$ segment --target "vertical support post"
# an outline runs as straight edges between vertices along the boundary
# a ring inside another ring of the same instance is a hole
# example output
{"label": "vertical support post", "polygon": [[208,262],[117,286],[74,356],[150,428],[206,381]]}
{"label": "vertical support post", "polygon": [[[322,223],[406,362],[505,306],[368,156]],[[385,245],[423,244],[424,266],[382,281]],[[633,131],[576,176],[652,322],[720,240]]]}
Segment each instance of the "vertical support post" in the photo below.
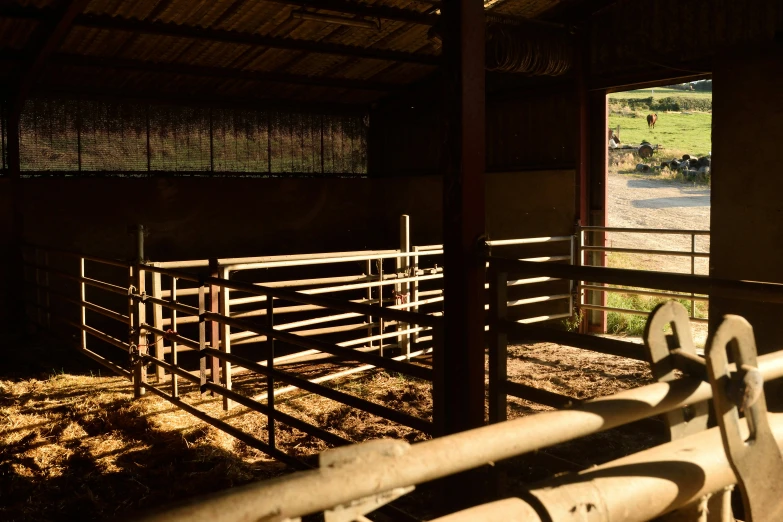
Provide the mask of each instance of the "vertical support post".
{"label": "vertical support post", "polygon": [[507,335],[502,323],[507,320],[507,273],[490,268],[490,298],[489,302],[490,310],[490,324],[489,359],[488,363],[489,369],[489,423],[497,423],[507,420],[507,398],[505,385],[507,378]]}
{"label": "vertical support post", "polygon": [[[589,93],[589,139],[590,153],[589,158],[588,201],[587,226],[607,227],[607,215],[606,211],[607,189],[608,147],[606,141],[607,117],[608,113],[607,98],[605,91],[598,91]],[[605,333],[607,316],[606,312],[602,310],[587,312],[589,332]],[[607,306],[607,292],[589,292],[586,297],[592,305]],[[592,231],[588,239],[589,246],[606,246],[606,233],[602,231]],[[606,267],[606,252],[589,252],[590,266]]]}
{"label": "vertical support post", "polygon": [[[368,338],[373,336],[373,329],[372,325],[373,321],[373,317],[369,315],[365,317],[368,324],[367,334]],[[366,273],[366,278],[369,280],[372,276],[372,260],[367,260],[365,269]],[[372,286],[367,288],[366,297],[369,305],[372,301]],[[373,346],[374,342],[371,340],[367,342],[370,348]],[[380,340],[380,341],[382,345],[382,340]]]}
{"label": "vertical support post", "polygon": [[[695,234],[691,234],[691,275],[695,275],[695,255],[696,249],[695,251],[696,245]],[[691,312],[690,317],[695,319],[696,315],[695,301],[692,298],[691,303]],[[690,294],[693,296],[694,294]]]}
{"label": "vertical support post", "polygon": [[207,357],[204,352],[206,348],[206,322],[205,318],[206,304],[206,296],[203,281],[199,281],[198,302],[198,306],[199,320],[198,324],[199,336],[199,359],[200,381],[200,390],[203,394],[207,381]]}
{"label": "vertical support post", "polygon": [[[408,215],[401,215],[400,220],[400,247],[401,253],[410,253],[410,219]],[[406,360],[410,360],[410,334],[402,334],[398,339],[398,345],[406,356]],[[398,274],[402,274],[407,278],[410,261],[408,256],[398,258],[399,262],[399,267]],[[403,296],[402,302],[410,301],[410,284],[406,282],[399,285],[398,293]],[[398,323],[398,331],[409,329],[410,325],[403,323]],[[411,310],[408,306],[404,310]]]}
{"label": "vertical support post", "polygon": [[[410,299],[412,303],[417,303],[419,299],[419,293],[418,289],[419,285],[418,276],[419,256],[415,254],[412,258],[412,268],[411,272],[414,278],[411,284],[411,295]],[[412,341],[414,344],[418,342],[419,333],[415,331],[412,335]],[[419,305],[415,304],[411,310],[417,314],[419,311]],[[419,246],[415,246],[411,249],[416,254],[419,250]],[[417,329],[420,325],[412,325]]]}
{"label": "vertical support post", "polygon": [[442,436],[446,434],[446,413],[447,409],[446,404],[447,399],[446,394],[446,389],[444,384],[446,369],[444,364],[444,331],[443,322],[439,322],[432,327],[433,365],[432,399],[433,403],[433,435],[437,437]]}
{"label": "vertical support post", "polygon": [[[158,330],[163,330],[163,309],[161,305],[153,303],[152,307],[153,315],[153,326]],[[163,337],[158,333],[154,333],[153,338],[154,350],[153,350],[155,358],[159,360],[164,360],[164,354]],[[152,276],[152,291],[153,297],[160,299],[162,296],[161,274],[153,271]],[[155,365],[156,382],[159,384],[163,382],[165,376],[163,367],[159,365]]]}
{"label": "vertical support post", "polygon": [[[378,259],[378,281],[379,279],[378,294],[379,306],[383,308],[383,282],[384,278],[383,263],[383,259]],[[384,319],[381,317],[378,318],[379,324],[379,334],[383,335],[385,328],[384,323]],[[384,340],[382,337],[379,341],[379,354],[382,358],[384,354]]]}
{"label": "vertical support post", "polygon": [[[230,289],[223,287],[220,293],[220,314],[226,317],[230,317]],[[230,340],[231,331],[230,326],[226,324],[222,324],[221,333],[221,341],[220,348],[223,353],[231,353],[231,338]],[[232,367],[229,361],[223,360],[221,363],[224,385],[227,390],[232,390]],[[223,399],[223,409],[227,411],[233,406],[233,401],[224,396]],[[229,280],[230,272],[226,267],[221,269],[221,279]]]}
{"label": "vertical support post", "polygon": [[[170,358],[172,366],[176,368],[178,364],[177,342],[174,337],[171,342],[171,358]],[[178,397],[178,377],[176,373],[172,373],[171,378],[171,391],[172,397]],[[172,276],[171,289],[171,302],[177,302],[177,278]],[[177,329],[177,311],[173,309],[171,311],[171,329],[176,335]]]}
{"label": "vertical support post", "polygon": [[[143,300],[144,288],[144,275],[141,266],[145,259],[144,244],[144,225],[138,225],[135,229],[135,257],[131,267],[131,272],[129,313],[131,318],[131,336],[130,343],[135,346],[139,356],[144,353],[146,342],[146,336],[143,332],[142,325],[145,321],[145,304]],[[144,395],[146,391],[142,385],[146,380],[146,370],[141,360],[135,359],[133,369],[134,398],[139,398]]]}
{"label": "vertical support post", "polygon": [[[209,290],[209,311],[213,313],[219,313],[219,299],[220,287],[210,283]],[[214,349],[219,349],[220,341],[220,324],[215,321],[210,321],[210,347]],[[210,378],[212,383],[220,384],[220,362],[217,358],[209,356],[210,366]],[[212,277],[220,277],[220,271],[217,259],[209,259],[210,273]]]}
{"label": "vertical support post", "polygon": [[[580,282],[570,279],[569,282],[569,289],[568,310],[570,314],[574,315],[574,298],[575,294],[578,290]],[[571,236],[570,243],[570,254],[571,258],[570,263],[572,266],[576,266],[578,262],[577,259],[578,255],[577,244],[577,233]],[[579,226],[577,223],[577,231],[579,230]]]}
{"label": "vertical support post", "polygon": [[80,309],[80,324],[82,328],[80,334],[80,348],[84,351],[87,347],[87,334],[85,330],[86,324],[86,308],[83,303],[86,302],[86,285],[83,280],[86,276],[85,265],[85,259],[81,257],[79,258],[80,270],[79,274],[80,278],[80,300],[81,304]]}
{"label": "vertical support post", "polygon": [[[444,255],[444,345],[449,348],[442,351],[436,372],[443,372],[444,402],[441,406],[446,410],[435,413],[443,418],[445,433],[450,434],[484,425],[485,397],[485,287],[485,259],[482,254],[485,225],[485,16],[483,0],[454,0],[442,4],[443,36],[443,70],[445,135],[444,146],[441,152],[444,196],[443,209]],[[454,496],[466,501],[476,493],[468,486],[455,484]]]}
{"label": "vertical support post", "polygon": [[[271,374],[267,376],[267,405],[270,411],[268,417],[268,442],[271,448],[276,448],[275,425],[275,417],[274,413],[275,405],[275,382],[274,378]],[[267,338],[267,368],[274,371],[275,345],[275,340],[272,335],[268,335]],[[274,300],[271,295],[267,295],[267,326],[271,331],[274,327]]]}

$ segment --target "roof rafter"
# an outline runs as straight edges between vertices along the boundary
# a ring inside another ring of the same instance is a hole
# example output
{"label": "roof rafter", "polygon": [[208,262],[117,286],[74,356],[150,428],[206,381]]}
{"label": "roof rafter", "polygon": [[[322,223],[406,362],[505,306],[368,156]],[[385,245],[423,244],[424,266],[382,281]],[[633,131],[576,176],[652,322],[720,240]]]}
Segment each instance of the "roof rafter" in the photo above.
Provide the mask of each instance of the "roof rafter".
{"label": "roof rafter", "polygon": [[317,86],[355,90],[366,90],[388,92],[401,87],[394,84],[354,79],[310,76],[271,72],[251,71],[221,67],[199,66],[167,62],[150,62],[109,57],[100,57],[69,54],[60,54],[52,59],[52,63],[68,66],[121,69],[144,72],[177,74],[229,80],[241,80]]}
{"label": "roof rafter", "polygon": [[290,50],[346,56],[435,65],[439,64],[439,56],[422,54],[321,42],[317,41],[278,37],[218,29],[211,29],[158,21],[141,21],[105,15],[84,15],[77,19],[76,25],[100,29],[129,31],[137,33],[215,41]]}
{"label": "roof rafter", "polygon": [[19,111],[31,88],[39,77],[50,56],[57,51],[78,17],[86,7],[90,0],[64,0],[51,18],[43,22],[36,30],[32,38],[32,42],[26,52],[28,58],[23,66],[16,89],[16,101],[14,110]]}
{"label": "roof rafter", "polygon": [[426,25],[434,25],[439,19],[438,15],[413,10],[347,0],[265,0],[274,3],[278,3],[347,14],[410,23]]}

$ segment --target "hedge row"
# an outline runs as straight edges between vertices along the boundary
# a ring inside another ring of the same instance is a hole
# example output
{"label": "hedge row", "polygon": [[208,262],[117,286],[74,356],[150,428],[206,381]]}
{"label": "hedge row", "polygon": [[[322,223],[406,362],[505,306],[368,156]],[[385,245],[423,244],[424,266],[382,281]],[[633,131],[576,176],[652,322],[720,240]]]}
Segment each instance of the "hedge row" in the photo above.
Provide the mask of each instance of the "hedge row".
{"label": "hedge row", "polygon": [[691,110],[707,112],[712,112],[712,99],[684,97],[669,97],[661,98],[656,100],[652,97],[646,98],[622,99],[613,99],[610,103],[615,106],[624,107],[626,106],[634,110],[669,111],[686,111]]}

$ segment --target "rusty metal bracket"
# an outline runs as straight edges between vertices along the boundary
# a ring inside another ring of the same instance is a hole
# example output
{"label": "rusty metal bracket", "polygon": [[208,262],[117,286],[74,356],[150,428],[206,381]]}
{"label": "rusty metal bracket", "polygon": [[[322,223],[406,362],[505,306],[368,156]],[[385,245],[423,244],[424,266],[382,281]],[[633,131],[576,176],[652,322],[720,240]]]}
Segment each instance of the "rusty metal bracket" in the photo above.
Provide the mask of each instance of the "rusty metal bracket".
{"label": "rusty metal bracket", "polygon": [[[648,351],[653,377],[660,382],[667,382],[677,379],[676,369],[689,375],[706,380],[705,361],[696,354],[687,310],[677,301],[668,301],[657,306],[651,314],[644,331],[644,340]],[[666,413],[663,417],[669,427],[671,441],[706,430],[708,426],[709,404],[705,401]],[[672,328],[671,335],[664,332],[667,325]]]}
{"label": "rusty metal bracket", "polygon": [[[369,465],[379,465],[378,460],[387,457],[394,457],[404,454],[410,449],[410,445],[404,441],[381,439],[362,444],[342,447],[326,451],[319,456],[319,464],[321,468],[333,468],[364,461]],[[408,486],[380,492],[333,508],[324,512],[324,522],[364,522],[369,520],[365,515],[381,507],[414,490],[414,486]]]}
{"label": "rusty metal bracket", "polygon": [[[768,422],[766,402],[763,387],[763,378],[759,372],[754,334],[751,326],[742,316],[726,315],[708,345],[707,356],[709,379],[713,389],[713,400],[726,454],[732,468],[737,476],[745,510],[746,522],[778,522],[783,520],[783,457]],[[745,412],[747,431],[740,424],[740,412]],[[734,365],[730,366],[728,353],[730,349]]]}

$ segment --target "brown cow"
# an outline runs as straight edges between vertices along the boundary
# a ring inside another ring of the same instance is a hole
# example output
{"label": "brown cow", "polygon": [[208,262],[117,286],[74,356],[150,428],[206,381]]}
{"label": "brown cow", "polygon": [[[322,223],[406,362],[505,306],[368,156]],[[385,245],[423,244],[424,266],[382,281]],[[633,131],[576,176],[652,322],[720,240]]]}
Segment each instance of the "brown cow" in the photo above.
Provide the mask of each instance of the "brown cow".
{"label": "brown cow", "polygon": [[657,121],[657,114],[648,114],[647,118],[648,128],[655,128],[655,124]]}

